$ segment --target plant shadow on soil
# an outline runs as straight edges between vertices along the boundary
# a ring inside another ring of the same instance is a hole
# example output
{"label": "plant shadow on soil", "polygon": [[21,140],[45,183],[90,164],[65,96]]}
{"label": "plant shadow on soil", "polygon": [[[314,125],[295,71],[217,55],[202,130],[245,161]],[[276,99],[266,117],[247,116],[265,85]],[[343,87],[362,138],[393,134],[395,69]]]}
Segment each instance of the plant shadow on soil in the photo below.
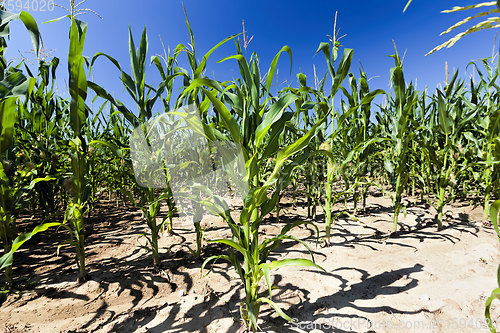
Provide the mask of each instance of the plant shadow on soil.
{"label": "plant shadow on soil", "polygon": [[[191,269],[200,270],[203,260],[194,258],[190,253],[181,250],[174,253],[170,253],[163,256],[162,272],[166,272],[168,277],[164,277],[157,273],[153,273],[150,263],[151,259],[148,255],[143,256],[140,260],[134,259],[135,263],[132,267],[126,260],[118,264],[119,270],[127,273],[121,273],[119,279],[121,287],[120,292],[133,291],[135,298],[127,314],[113,314],[99,324],[99,328],[109,326],[106,331],[115,332],[135,332],[148,324],[148,332],[164,332],[168,330],[179,332],[205,332],[199,327],[206,327],[214,320],[224,317],[230,308],[226,305],[218,305],[217,301],[224,293],[216,293],[209,289],[203,297],[203,302],[190,307],[184,314],[184,320],[180,321],[175,318],[181,310],[181,303],[167,303],[160,305],[138,308],[134,310],[138,305],[140,301],[146,302],[149,300],[142,300],[143,294],[141,290],[148,288],[154,292],[147,297],[152,298],[158,294],[158,284],[168,284],[171,293],[177,292],[182,288],[188,294],[193,287],[193,278],[184,270]],[[105,303],[90,321],[82,327],[83,330],[108,311]],[[220,246],[207,246],[202,253],[207,257],[221,251]],[[152,326],[150,323],[167,308],[169,314],[161,319],[161,323]],[[232,290],[233,294],[230,299],[230,304],[237,304],[239,300],[239,289]],[[213,271],[229,281],[229,276],[225,273],[226,269],[219,266]],[[105,288],[107,282],[117,281],[116,277],[109,276],[109,281],[101,281],[100,286]],[[102,264],[103,269],[110,265],[105,260]],[[232,331],[240,326],[235,321]],[[93,270],[95,275],[100,275],[100,272]],[[146,277],[141,280],[140,276]],[[152,277],[150,281],[147,276]],[[190,320],[192,317],[195,321]]]}
{"label": "plant shadow on soil", "polygon": [[[345,330],[339,327],[333,327],[336,321],[342,319],[352,319],[356,322],[369,322],[368,318],[363,316],[340,312],[347,307],[369,314],[380,312],[391,314],[415,314],[429,311],[425,308],[414,311],[398,309],[390,306],[364,307],[354,305],[355,300],[369,300],[381,295],[393,295],[410,290],[418,285],[418,279],[410,277],[412,274],[423,270],[423,265],[416,264],[411,267],[388,271],[372,276],[365,270],[351,267],[341,267],[329,272],[314,272],[338,279],[341,283],[339,290],[334,294],[322,296],[313,302],[309,302],[308,291],[288,283],[283,285],[283,290],[292,295],[299,295],[300,302],[290,302],[291,306],[287,309],[287,314],[292,318],[294,323],[301,323],[301,327],[306,327],[313,320],[323,319],[325,323],[332,323],[332,332],[352,332],[352,330]],[[288,323],[280,317],[276,318],[271,311],[267,311],[262,315],[269,327],[280,332],[298,332],[289,327],[294,325]],[[361,274],[361,282],[348,286],[349,281],[344,278],[340,272],[351,270]],[[390,286],[402,278],[409,280],[404,286]],[[280,282],[283,276],[276,274],[275,283]],[[335,309],[335,313],[328,313],[327,309]]]}

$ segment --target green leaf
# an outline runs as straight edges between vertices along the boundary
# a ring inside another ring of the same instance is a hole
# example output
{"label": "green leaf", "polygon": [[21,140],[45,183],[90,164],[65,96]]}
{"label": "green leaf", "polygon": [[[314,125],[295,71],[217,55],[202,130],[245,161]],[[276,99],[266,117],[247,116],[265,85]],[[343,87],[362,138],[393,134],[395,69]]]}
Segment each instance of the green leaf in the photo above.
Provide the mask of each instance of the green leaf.
{"label": "green leaf", "polygon": [[405,12],[413,0],[409,0],[403,10],[403,12]]}
{"label": "green leaf", "polygon": [[86,23],[78,20],[72,19],[72,23],[70,33],[70,43],[68,59],[69,69],[69,88],[71,97],[70,108],[70,112],[71,126],[76,135],[80,135],[82,128],[86,121],[86,114],[85,101],[87,94],[87,82],[84,70],[84,59],[82,55],[87,27]]}
{"label": "green leaf", "polygon": [[137,98],[135,89],[136,89],[134,80],[133,80],[131,76],[123,71],[120,65],[117,60],[110,56],[106,54],[102,53],[96,53],[92,59],[91,62],[91,68],[93,67],[94,63],[99,57],[103,56],[105,57],[115,65],[120,71],[122,76],[121,79],[122,82],[128,90],[129,93],[132,92],[131,97],[137,102],[138,98]]}
{"label": "green leaf", "polygon": [[391,81],[393,85],[396,105],[401,106],[405,104],[405,96],[406,88],[403,71],[402,67],[398,66],[391,70]]}
{"label": "green leaf", "polygon": [[272,125],[281,119],[286,108],[292,103],[300,97],[296,96],[298,95],[286,94],[281,96],[279,100],[272,104],[264,119],[261,124],[257,127],[255,137],[255,143],[256,147],[260,147],[265,137]]}
{"label": "green leaf", "polygon": [[4,80],[0,81],[0,98],[14,97],[18,97],[24,95],[28,92],[29,84],[30,84],[25,75],[19,71],[7,75]]}
{"label": "green leaf", "polygon": [[89,88],[93,90],[98,96],[105,99],[111,103],[117,108],[119,112],[123,114],[126,119],[134,126],[138,126],[139,122],[137,118],[134,113],[124,106],[120,101],[116,100],[103,88],[93,82],[89,81],[87,83]]}
{"label": "green leaf", "polygon": [[330,51],[330,47],[329,43],[323,42],[321,42],[316,52],[316,54],[322,51],[325,57],[327,63],[328,69],[332,78],[336,77],[335,76],[335,71],[333,67],[332,62]]}
{"label": "green leaf", "polygon": [[492,205],[490,208],[490,217],[495,230],[500,242],[500,232],[498,224],[500,215],[500,200],[496,200]]}
{"label": "green leaf", "polygon": [[11,21],[18,19],[22,21],[29,33],[32,41],[33,48],[38,56],[39,51],[40,39],[40,35],[38,27],[36,22],[31,15],[27,12],[23,11],[18,14],[11,13],[4,11],[0,10],[0,26],[4,27],[3,31],[0,32],[0,37],[5,37],[9,35],[9,31],[8,26]]}
{"label": "green leaf", "polygon": [[[139,49],[138,60],[141,67],[141,71],[144,71],[145,67],[147,53],[148,47],[148,42],[146,30],[146,26],[144,26],[143,32],[141,38]],[[138,81],[137,77],[135,81]],[[141,80],[143,76],[144,78],[144,75],[142,75]]]}
{"label": "green leaf", "polygon": [[219,239],[215,240],[211,240],[207,242],[212,243],[219,243],[223,244],[228,245],[235,249],[241,253],[245,256],[247,255],[247,252],[242,246],[235,242],[231,240],[223,239]]}
{"label": "green leaf", "polygon": [[124,157],[123,152],[123,150],[121,149],[116,145],[109,142],[107,142],[100,140],[94,140],[90,142],[89,145],[95,145],[97,144],[102,145],[110,149],[115,156],[119,158],[123,158]]}
{"label": "green leaf", "polygon": [[3,155],[5,152],[12,144],[15,123],[17,119],[17,112],[16,108],[17,104],[17,98],[13,97],[1,100],[0,101],[0,155]]}
{"label": "green leaf", "polygon": [[268,287],[269,296],[271,299],[272,295],[272,285],[270,277],[270,269],[268,265],[269,264],[263,263],[258,266],[261,268],[261,269],[265,278],[266,283]]}
{"label": "green leaf", "polygon": [[265,159],[275,154],[279,150],[280,146],[280,138],[284,131],[286,127],[286,123],[292,119],[294,114],[293,112],[285,112],[280,118],[280,119],[271,126],[269,134],[269,138],[267,142],[266,147],[262,155],[262,159]]}
{"label": "green leaf", "polygon": [[290,58],[290,74],[292,70],[292,52],[289,46],[283,46],[281,50],[276,54],[272,62],[268,71],[265,86],[265,91],[269,94],[271,84],[273,79],[276,72],[276,69],[279,58],[282,52],[287,52]]}
{"label": "green leaf", "polygon": [[325,271],[323,268],[312,261],[308,259],[305,259],[297,258],[295,259],[287,259],[277,260],[270,263],[269,264],[269,269],[272,270],[277,269],[288,266],[314,267],[317,268],[323,271]]}
{"label": "green leaf", "polygon": [[284,319],[290,322],[292,319],[282,311],[280,307],[275,303],[271,300],[267,298],[263,297],[262,297],[258,299],[259,302],[263,302],[268,304]]}
{"label": "green leaf", "polygon": [[[207,264],[211,261],[215,261],[218,259],[222,259],[227,261],[231,263],[233,263],[233,261],[229,256],[225,255],[214,255],[204,260],[203,264],[201,265],[201,269],[202,275],[203,277],[203,270]],[[211,272],[209,271],[205,276],[209,274]]]}
{"label": "green leaf", "polygon": [[486,300],[485,307],[485,316],[487,320],[487,323],[491,333],[496,333],[496,329],[493,325],[493,322],[491,318],[490,311],[492,301],[496,299],[500,299],[500,288],[495,288],[492,292],[490,297]]}
{"label": "green leaf", "polygon": [[204,55],[202,60],[198,66],[195,70],[193,75],[195,79],[200,77],[203,71],[205,70],[207,61],[211,54],[217,49],[224,44],[230,40],[231,40],[240,35],[241,34],[235,34],[233,35],[228,37],[223,40],[217,44],[213,47]]}
{"label": "green leaf", "polygon": [[317,128],[322,125],[326,118],[326,117],[316,123],[308,132],[296,141],[278,152],[274,169],[271,175],[268,179],[265,184],[267,186],[272,184],[277,178],[282,165],[293,155],[306,147],[311,139],[316,133]]}
{"label": "green leaf", "polygon": [[439,125],[441,130],[443,134],[448,135],[452,132],[452,120],[449,115],[448,110],[445,104],[445,102],[441,95],[442,94],[438,94],[438,115]]}
{"label": "green leaf", "polygon": [[39,53],[40,45],[40,34],[37,23],[34,19],[28,12],[23,11],[19,13],[19,18],[24,24],[30,35],[32,42],[36,55],[40,54]]}
{"label": "green leaf", "polygon": [[33,180],[32,180],[27,188],[28,190],[32,190],[35,186],[37,184],[40,182],[44,182],[53,180],[57,180],[58,179],[53,177],[47,176],[42,178],[37,178]]}
{"label": "green leaf", "polygon": [[133,77],[134,75],[135,82],[139,82],[141,79],[141,69],[137,55],[137,51],[135,45],[132,34],[131,28],[129,25],[129,51],[130,61]]}
{"label": "green leaf", "polygon": [[[229,132],[234,142],[238,144],[240,143],[240,129],[238,124],[225,105],[219,99],[208,92],[205,88],[201,88],[203,91],[209,98],[217,111],[221,117],[224,126]],[[210,85],[209,81],[205,79],[195,79],[191,84],[191,85],[195,84],[199,84]]]}
{"label": "green leaf", "polygon": [[14,240],[10,251],[6,253],[0,258],[0,269],[10,266],[12,266],[13,260],[13,255],[24,243],[32,238],[36,234],[40,232],[46,231],[48,228],[56,226],[65,226],[61,223],[45,223],[34,228],[32,232],[26,233],[20,235]]}
{"label": "green leaf", "polygon": [[66,15],[59,17],[55,19],[54,19],[41,23],[44,24],[57,22],[65,18],[70,18],[71,20],[71,15],[67,14],[69,15]]}
{"label": "green leaf", "polygon": [[332,89],[331,92],[331,96],[334,96],[337,92],[339,88],[347,76],[350,69],[351,64],[353,55],[353,50],[351,49],[345,49],[343,55],[341,59],[335,76],[334,76]]}

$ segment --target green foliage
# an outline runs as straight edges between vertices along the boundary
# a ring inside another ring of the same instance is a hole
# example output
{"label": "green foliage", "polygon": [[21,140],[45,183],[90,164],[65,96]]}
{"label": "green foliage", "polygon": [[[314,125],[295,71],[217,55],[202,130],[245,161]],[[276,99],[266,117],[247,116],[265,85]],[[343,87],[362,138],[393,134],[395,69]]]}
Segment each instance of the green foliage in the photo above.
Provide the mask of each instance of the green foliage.
{"label": "green foliage", "polygon": [[[490,297],[486,300],[485,307],[485,315],[490,332],[496,333],[496,330],[493,324],[491,317],[490,310],[493,300],[498,299],[500,300],[500,264],[497,271],[497,276],[498,288],[494,289],[491,293]],[[492,204],[491,209],[491,220],[500,242],[500,232],[498,224],[500,220],[500,200],[497,200]]]}
{"label": "green foliage", "polygon": [[[262,302],[269,303],[285,320],[290,320],[271,299],[271,292],[268,299],[259,296],[259,282],[264,276],[270,293],[272,287],[270,283],[270,271],[287,265],[310,266],[319,267],[313,261],[304,259],[288,259],[267,262],[271,251],[276,248],[281,241],[286,239],[299,240],[287,233],[299,224],[293,224],[282,229],[281,233],[269,240],[260,241],[259,229],[263,218],[273,210],[278,199],[278,192],[271,187],[281,188],[293,169],[307,160],[300,154],[309,144],[324,120],[319,121],[299,139],[280,148],[278,138],[287,130],[284,125],[295,113],[287,110],[297,97],[289,93],[284,93],[275,98],[269,96],[268,91],[260,85],[260,72],[257,55],[252,55],[250,62],[242,55],[239,43],[237,43],[237,54],[226,58],[221,61],[233,59],[238,62],[241,78],[225,86],[207,79],[194,79],[184,93],[187,94],[199,87],[212,103],[220,121],[221,130],[227,134],[228,139],[240,147],[245,158],[246,172],[244,180],[248,182],[249,192],[245,199],[238,223],[234,222],[230,214],[226,213],[222,215],[232,232],[232,240],[222,239],[212,241],[230,246],[232,250],[230,255],[214,256],[205,260],[203,267],[210,261],[220,259],[228,260],[235,268],[245,289],[246,299],[242,308],[242,317],[248,330],[256,331],[258,326],[257,322]],[[268,72],[268,76],[274,76],[279,56],[284,50],[291,54],[285,46],[275,57]],[[263,175],[263,169],[269,157],[273,157],[274,161],[271,171],[268,175]],[[243,256],[243,261],[238,258],[234,249]],[[230,105],[230,110],[223,101]],[[272,191],[269,197],[267,191]]]}
{"label": "green foliage", "polygon": [[87,81],[84,68],[85,62],[83,55],[83,50],[87,28],[87,24],[72,17],[71,20],[69,53],[68,57],[70,104],[70,124],[73,131],[73,137],[69,140],[72,176],[70,182],[70,186],[72,190],[71,196],[66,208],[64,219],[64,223],[69,225],[72,232],[72,239],[68,242],[76,248],[77,259],[77,263],[79,270],[79,280],[83,281],[87,279],[87,275],[85,263],[85,249],[84,218],[86,213],[89,190],[87,182],[88,170],[88,147],[85,138],[82,134],[84,127],[87,122],[88,115],[85,103],[87,95]]}
{"label": "green foliage", "polygon": [[[292,231],[301,226],[311,227],[319,234],[315,211],[320,205],[325,215],[324,232],[325,245],[332,245],[331,228],[341,213],[356,221],[360,200],[364,211],[368,191],[373,188],[392,197],[394,205],[394,232],[405,200],[423,199],[435,207],[438,229],[446,223],[446,204],[458,200],[473,200],[484,205],[484,221],[491,219],[497,233],[499,203],[500,191],[500,88],[497,84],[499,67],[495,59],[486,59],[471,64],[479,78],[468,83],[456,72],[444,87],[433,92],[416,90],[414,84],[406,82],[402,62],[396,50],[390,77],[392,91],[371,90],[367,73],[361,70],[358,76],[350,70],[354,50],[341,48],[335,35],[331,43],[321,43],[316,52],[323,55],[328,69],[311,88],[304,73],[297,74],[297,86],[275,87],[279,60],[289,59],[292,70],[292,50],[286,45],[278,51],[264,72],[257,54],[246,55],[236,34],[225,38],[199,57],[190,23],[186,15],[189,43],[150,58],[161,79],[157,85],[151,84],[146,76],[149,43],[145,27],[138,46],[129,28],[129,74],[113,56],[98,53],[89,61],[83,56],[87,25],[74,17],[80,13],[71,1],[70,45],[68,54],[69,100],[58,96],[55,87],[59,59],[40,60],[36,72],[27,65],[8,66],[4,57],[9,24],[13,19],[21,19],[38,51],[39,36],[36,24],[28,13],[13,14],[0,11],[0,234],[4,251],[0,259],[0,269],[4,270],[7,284],[0,289],[1,296],[13,288],[12,267],[15,263],[15,252],[41,232],[67,231],[70,238],[57,247],[68,244],[75,248],[80,281],[88,278],[85,262],[85,238],[90,229],[86,224],[95,204],[106,196],[118,205],[128,201],[141,211],[148,230],[145,235],[155,271],[161,268],[159,239],[165,231],[173,233],[174,216],[179,210],[170,185],[172,167],[163,160],[153,172],[163,174],[165,186],[150,189],[133,176],[138,167],[132,163],[132,135],[140,132],[148,144],[147,157],[159,156],[167,150],[177,156],[194,155],[193,159],[174,170],[184,175],[194,175],[214,167],[212,152],[226,156],[215,148],[220,143],[236,147],[243,157],[244,165],[225,170],[233,183],[231,191],[247,189],[238,219],[232,217],[225,197],[196,182],[184,185],[193,191],[183,197],[192,213],[196,247],[185,244],[194,256],[203,258],[202,269],[219,259],[227,260],[235,269],[245,290],[245,298],[241,304],[241,315],[247,330],[256,332],[262,305],[269,306],[286,321],[291,319],[273,299],[271,272],[287,266],[322,268],[315,263],[309,244],[293,235]],[[279,221],[280,199],[284,196],[298,197],[307,196],[308,220],[284,224],[278,233],[263,237],[261,223]],[[99,84],[87,80],[96,61],[104,56],[120,72],[120,81],[134,105],[125,105]],[[228,251],[208,258],[203,257],[204,230],[200,222],[206,213],[222,216],[232,236],[209,241],[225,245]],[[229,41],[235,41],[236,53],[218,61],[237,66],[240,75],[231,81],[220,82],[208,74],[208,59]],[[282,242],[300,242],[311,254],[311,259],[272,257]],[[199,152],[195,140],[178,152],[169,140],[179,139],[187,127],[202,137],[210,148],[208,153]],[[157,146],[150,122],[159,114],[174,110],[172,114],[184,120],[167,124],[168,118],[162,118],[166,140]],[[35,223],[19,230],[15,220],[25,210],[42,213],[28,222]],[[489,319],[490,304],[500,293],[497,289],[488,300],[486,314]],[[181,69],[179,57],[185,55],[189,67]],[[226,178],[216,174],[213,183],[224,183]],[[344,200],[344,208],[336,211],[334,207],[339,200]],[[386,103],[374,104],[378,97],[386,97]],[[196,115],[184,111],[195,105]],[[96,95],[90,105],[89,94]]]}
{"label": "green foliage", "polygon": [[[37,26],[32,17],[27,13],[12,14],[0,10],[0,113],[0,158],[1,162],[0,167],[0,237],[3,243],[4,253],[0,260],[4,262],[7,255],[15,251],[14,244],[18,231],[15,223],[17,215],[25,207],[29,190],[26,183],[34,181],[34,174],[29,170],[24,170],[19,173],[15,171],[13,145],[15,137],[15,126],[18,119],[18,114],[17,110],[19,97],[30,95],[36,79],[26,77],[19,69],[7,66],[4,54],[6,47],[6,38],[10,32],[9,28],[11,20],[20,19],[24,24],[31,35],[34,48],[38,54],[40,36]],[[12,259],[1,265],[5,270],[7,289],[11,287],[13,281],[12,270]]]}

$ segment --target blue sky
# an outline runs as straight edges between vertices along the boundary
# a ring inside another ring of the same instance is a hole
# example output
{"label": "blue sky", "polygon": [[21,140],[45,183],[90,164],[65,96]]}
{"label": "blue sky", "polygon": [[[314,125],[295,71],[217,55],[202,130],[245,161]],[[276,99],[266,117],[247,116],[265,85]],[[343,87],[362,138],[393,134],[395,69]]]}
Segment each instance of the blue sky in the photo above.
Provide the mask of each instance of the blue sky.
{"label": "blue sky", "polygon": [[[386,56],[394,53],[393,39],[401,55],[406,52],[404,63],[406,80],[416,82],[420,91],[426,86],[433,89],[445,79],[445,60],[451,70],[459,68],[463,78],[465,67],[469,61],[491,56],[497,30],[484,31],[467,36],[451,48],[426,56],[426,52],[449,38],[438,35],[451,25],[465,17],[466,13],[442,14],[442,10],[474,3],[474,1],[440,1],[414,0],[408,11],[402,13],[407,0],[385,1],[233,1],[183,0],[194,32],[198,58],[218,42],[228,36],[242,31],[242,20],[244,20],[248,35],[254,37],[247,51],[249,56],[254,51],[259,54],[264,72],[275,54],[284,45],[289,45],[293,53],[293,75],[289,75],[289,61],[285,55],[280,61],[279,82],[285,81],[296,86],[296,75],[300,70],[307,75],[309,85],[313,84],[313,63],[321,76],[326,70],[323,54],[314,55],[320,42],[328,41],[327,35],[332,34],[335,11],[338,12],[337,26],[341,35],[347,34],[341,41],[342,46],[354,49],[353,70],[357,77],[360,62],[369,76],[371,88],[389,89],[389,71],[393,64],[393,59]],[[162,1],[158,0],[131,1],[127,0],[88,0],[84,6],[93,9],[102,16],[102,20],[91,14],[79,17],[89,23],[84,55],[92,56],[97,52],[104,52],[116,58],[129,72],[128,27],[131,26],[137,45],[144,25],[148,28],[149,56],[162,53],[160,35],[166,46],[173,49],[179,43],[187,44],[189,40],[181,1],[175,0]],[[39,24],[46,48],[54,50],[53,54],[62,60],[59,69],[60,87],[64,92],[64,80],[67,76],[65,64],[68,44],[68,20],[45,24],[40,23],[66,14],[57,6],[53,12],[30,11]],[[238,67],[234,61],[221,64],[215,62],[235,53],[234,43],[230,42],[213,54],[206,73],[222,81],[238,76]],[[119,80],[119,72],[103,57],[94,68],[94,80],[118,96],[122,96],[123,90]],[[29,37],[19,22],[11,25],[12,34],[7,57],[19,60],[20,54],[30,49]],[[158,79],[155,67],[151,65],[148,82],[156,84]],[[69,1],[55,0],[60,4],[68,6]],[[181,65],[185,62],[185,56],[181,55]],[[21,0],[25,2],[36,0]]]}

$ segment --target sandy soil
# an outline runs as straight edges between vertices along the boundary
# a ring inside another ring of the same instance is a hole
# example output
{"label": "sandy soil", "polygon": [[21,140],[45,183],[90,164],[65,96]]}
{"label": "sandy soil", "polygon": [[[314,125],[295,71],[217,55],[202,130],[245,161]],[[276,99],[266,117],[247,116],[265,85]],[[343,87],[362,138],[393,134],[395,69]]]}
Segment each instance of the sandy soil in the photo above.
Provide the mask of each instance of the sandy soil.
{"label": "sandy soil", "polygon": [[[272,277],[276,286],[273,298],[294,320],[289,324],[263,305],[261,330],[272,332],[487,332],[484,316],[484,302],[496,285],[496,272],[499,261],[499,246],[494,230],[481,222],[482,213],[480,208],[471,209],[469,203],[450,205],[444,230],[437,232],[432,222],[435,211],[424,204],[409,205],[406,217],[401,216],[401,223],[406,227],[395,237],[386,237],[392,226],[392,211],[390,198],[370,196],[366,212],[357,214],[358,220],[339,217],[333,231],[333,247],[317,246],[313,227],[298,228],[292,234],[307,242],[315,253],[315,260],[326,272],[290,266],[276,271]],[[91,218],[92,231],[87,240],[88,268],[92,279],[82,284],[76,282],[76,266],[71,248],[63,247],[57,257],[55,242],[64,242],[66,234],[44,233],[17,255],[16,277],[30,277],[31,289],[18,294],[12,294],[0,308],[0,332],[235,332],[240,329],[238,305],[243,296],[242,289],[235,273],[226,263],[217,263],[207,277],[200,277],[201,260],[194,259],[185,246],[194,243],[194,227],[187,217],[174,218],[175,235],[160,238],[163,272],[153,272],[149,253],[144,249],[146,229],[139,211],[103,202],[98,209],[97,217]],[[305,206],[285,203],[279,224],[273,215],[265,221],[261,229],[265,235],[274,234],[286,223],[307,218]],[[230,234],[219,217],[204,217],[202,224],[206,229],[206,239],[217,239]],[[283,244],[273,258],[293,258],[310,256],[303,245],[288,242]],[[213,244],[205,244],[203,257],[226,252],[225,247]],[[500,322],[500,305],[494,303],[492,310],[494,320]],[[323,214],[318,210],[317,223],[322,228]]]}

